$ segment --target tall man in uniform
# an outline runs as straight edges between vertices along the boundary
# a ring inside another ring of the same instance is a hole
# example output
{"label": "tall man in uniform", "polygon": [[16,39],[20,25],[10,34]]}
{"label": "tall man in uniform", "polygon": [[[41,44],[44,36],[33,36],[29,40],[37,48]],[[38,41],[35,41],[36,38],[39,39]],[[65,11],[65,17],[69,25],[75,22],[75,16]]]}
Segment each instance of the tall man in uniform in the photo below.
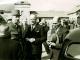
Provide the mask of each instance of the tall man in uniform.
{"label": "tall man in uniform", "polygon": [[18,42],[18,47],[17,45],[18,51],[17,50],[18,55],[17,58],[20,60],[20,59],[23,60],[21,59],[22,57],[22,44],[21,46],[22,42],[22,29],[20,25],[19,24],[20,15],[20,11],[19,10],[16,10],[12,11],[12,22],[8,23],[9,29],[9,31],[11,35],[11,40],[14,40]]}
{"label": "tall man in uniform", "polygon": [[37,14],[35,13],[31,13],[30,16],[31,25],[28,26],[28,32],[27,30],[25,37],[26,35],[27,42],[28,40],[31,44],[32,50],[32,59],[35,60],[41,60],[42,47],[42,43],[45,42],[46,38],[47,37],[42,35],[45,35],[43,33],[44,31],[41,25],[37,24],[36,19],[37,21]]}

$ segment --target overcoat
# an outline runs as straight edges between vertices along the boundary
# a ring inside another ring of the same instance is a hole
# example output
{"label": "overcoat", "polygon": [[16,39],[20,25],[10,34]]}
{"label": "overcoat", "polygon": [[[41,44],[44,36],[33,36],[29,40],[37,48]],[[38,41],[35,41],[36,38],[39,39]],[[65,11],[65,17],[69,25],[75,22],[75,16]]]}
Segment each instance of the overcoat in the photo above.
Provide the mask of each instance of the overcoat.
{"label": "overcoat", "polygon": [[36,24],[34,28],[35,29],[31,29],[31,25],[28,26],[28,31],[27,31],[25,36],[27,37],[25,38],[35,38],[35,41],[31,43],[32,50],[32,54],[41,54],[42,52],[42,43],[46,41],[47,40],[46,35],[44,37],[44,31],[41,25],[37,24]]}

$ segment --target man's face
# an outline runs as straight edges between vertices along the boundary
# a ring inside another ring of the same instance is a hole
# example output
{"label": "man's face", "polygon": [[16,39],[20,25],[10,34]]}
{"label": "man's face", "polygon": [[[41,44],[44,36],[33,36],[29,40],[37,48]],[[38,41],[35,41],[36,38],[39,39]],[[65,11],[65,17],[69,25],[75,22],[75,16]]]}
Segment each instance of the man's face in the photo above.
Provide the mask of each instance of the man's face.
{"label": "man's face", "polygon": [[36,24],[36,15],[35,14],[31,14],[30,17],[31,24]]}
{"label": "man's face", "polygon": [[14,23],[18,23],[20,18],[19,16],[13,16],[12,22]]}

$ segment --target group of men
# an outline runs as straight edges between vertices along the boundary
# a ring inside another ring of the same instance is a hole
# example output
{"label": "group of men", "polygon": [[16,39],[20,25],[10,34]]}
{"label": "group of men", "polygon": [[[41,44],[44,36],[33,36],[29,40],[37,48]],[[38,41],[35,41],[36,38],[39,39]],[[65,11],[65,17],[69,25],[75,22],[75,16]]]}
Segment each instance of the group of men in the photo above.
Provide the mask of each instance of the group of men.
{"label": "group of men", "polygon": [[[9,37],[7,41],[9,42],[6,42],[7,44],[5,48],[6,52],[4,51],[3,50],[4,56],[0,58],[3,60],[41,60],[42,47],[42,43],[46,41],[47,39],[47,37],[46,32],[47,34],[46,28],[44,31],[44,27],[36,22],[37,18],[37,14],[35,13],[30,13],[30,18],[31,24],[29,25],[25,23],[26,24],[20,24],[20,15],[21,17],[20,12],[19,10],[14,10],[12,13],[12,21],[7,23],[8,28],[5,30],[9,32],[6,34],[10,36],[7,37]],[[5,55],[6,57],[7,58],[4,57]]]}

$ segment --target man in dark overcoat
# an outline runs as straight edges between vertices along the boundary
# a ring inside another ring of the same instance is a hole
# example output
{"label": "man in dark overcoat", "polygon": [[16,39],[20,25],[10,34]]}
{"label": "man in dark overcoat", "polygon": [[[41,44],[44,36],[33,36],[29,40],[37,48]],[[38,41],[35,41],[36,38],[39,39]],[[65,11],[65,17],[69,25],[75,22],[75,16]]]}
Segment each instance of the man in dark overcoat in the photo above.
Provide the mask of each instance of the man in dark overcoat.
{"label": "man in dark overcoat", "polygon": [[32,52],[32,59],[35,60],[41,60],[42,47],[42,43],[46,41],[46,36],[44,36],[43,32],[44,34],[44,31],[41,25],[37,24],[36,19],[37,19],[37,15],[35,13],[31,13],[30,17],[31,25],[28,26],[28,32],[27,30],[25,37],[26,35],[26,40],[30,42],[31,44],[32,50],[31,48]]}

